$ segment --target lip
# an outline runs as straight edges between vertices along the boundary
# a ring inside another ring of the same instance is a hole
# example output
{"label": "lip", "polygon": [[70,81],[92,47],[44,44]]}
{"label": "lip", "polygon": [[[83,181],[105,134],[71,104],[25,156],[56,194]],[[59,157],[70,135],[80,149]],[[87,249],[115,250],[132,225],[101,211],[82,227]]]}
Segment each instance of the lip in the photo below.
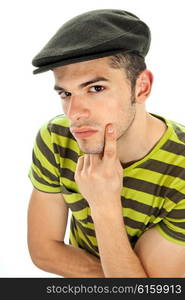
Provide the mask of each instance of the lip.
{"label": "lip", "polygon": [[76,133],[81,132],[79,133],[83,132],[92,131],[98,131],[93,129],[94,128],[83,127],[79,128],[81,127],[72,129],[73,134],[74,133]]}
{"label": "lip", "polygon": [[97,132],[98,131],[92,130],[88,130],[84,131],[80,131],[82,132],[78,131],[73,132],[76,137],[79,138],[86,138],[91,136]]}

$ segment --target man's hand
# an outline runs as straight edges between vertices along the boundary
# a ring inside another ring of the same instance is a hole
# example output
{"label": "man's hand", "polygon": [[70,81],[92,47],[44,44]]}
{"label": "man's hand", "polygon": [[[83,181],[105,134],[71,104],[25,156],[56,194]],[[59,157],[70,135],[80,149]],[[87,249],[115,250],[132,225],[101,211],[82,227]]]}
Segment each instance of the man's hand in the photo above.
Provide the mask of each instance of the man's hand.
{"label": "man's hand", "polygon": [[78,186],[81,193],[88,202],[91,208],[97,208],[116,207],[116,205],[120,207],[120,203],[118,203],[118,199],[120,199],[120,197],[122,186],[123,170],[117,155],[117,151],[116,136],[115,130],[111,124],[108,124],[105,130],[105,145],[103,154],[87,154],[79,158],[75,174],[75,180]]}

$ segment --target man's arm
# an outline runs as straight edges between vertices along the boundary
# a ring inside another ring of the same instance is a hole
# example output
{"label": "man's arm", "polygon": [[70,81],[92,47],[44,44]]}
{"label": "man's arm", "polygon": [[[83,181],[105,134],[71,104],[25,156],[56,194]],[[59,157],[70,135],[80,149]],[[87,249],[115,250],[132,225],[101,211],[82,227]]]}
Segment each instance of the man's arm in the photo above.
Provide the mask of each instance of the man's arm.
{"label": "man's arm", "polygon": [[127,278],[136,277],[148,277],[145,269],[144,269],[140,260],[133,250],[128,239],[125,226],[124,224],[120,199],[117,199],[121,206],[107,206],[105,210],[98,210],[94,209],[92,215],[94,223],[98,245],[100,255],[103,269],[105,277],[129,277]]}
{"label": "man's arm", "polygon": [[148,230],[139,238],[133,251],[131,247],[126,233],[125,224],[124,226],[122,215],[118,213],[113,216],[100,213],[94,213],[94,221],[100,256],[105,277],[149,277],[153,278],[158,277],[160,278],[165,277],[185,277],[185,245],[181,245],[167,240],[157,231],[155,227]]}
{"label": "man's arm", "polygon": [[104,277],[101,265],[100,260],[86,251],[82,249],[71,246],[64,243],[64,239],[66,230],[68,211],[64,200],[61,194],[52,194],[41,192],[35,189],[33,189],[29,205],[28,214],[28,244],[29,250],[32,260],[36,266],[45,271],[66,277]]}
{"label": "man's arm", "polygon": [[120,196],[122,187],[123,171],[117,156],[115,132],[113,130],[112,134],[106,130],[105,135],[105,144],[103,156],[92,154],[85,155],[79,158],[75,175],[75,179],[82,194],[87,200],[91,209],[91,214],[94,224],[99,251],[103,270],[106,277],[183,277],[185,273],[185,246],[172,243],[167,240],[163,237],[154,229],[150,229],[144,233],[137,243],[134,251],[129,242],[123,217],[124,202],[123,209]]}
{"label": "man's arm", "polygon": [[176,277],[180,278],[181,277],[185,277],[185,245],[177,244],[166,239],[157,231],[155,226],[144,233],[138,240],[135,247],[135,252],[139,258],[148,274],[148,277]]}

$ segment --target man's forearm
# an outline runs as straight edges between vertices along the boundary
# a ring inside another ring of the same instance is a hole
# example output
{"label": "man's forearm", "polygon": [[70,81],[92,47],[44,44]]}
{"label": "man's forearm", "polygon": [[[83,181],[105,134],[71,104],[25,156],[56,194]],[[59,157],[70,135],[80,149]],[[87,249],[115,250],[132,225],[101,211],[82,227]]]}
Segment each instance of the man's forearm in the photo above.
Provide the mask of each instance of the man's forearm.
{"label": "man's forearm", "polygon": [[100,260],[96,257],[81,248],[77,248],[70,245],[67,245],[62,242],[53,241],[48,243],[44,251],[45,252],[41,251],[41,255],[34,260],[33,260],[36,265],[41,269],[46,271],[52,273],[68,278],[79,278],[98,277],[102,278],[105,277],[101,265]]}
{"label": "man's forearm", "polygon": [[96,234],[101,261],[103,270],[106,277],[148,277],[139,259],[131,247],[130,243],[128,239],[125,226],[123,221],[122,210],[121,204],[120,207],[113,207],[111,208],[107,207],[106,211],[95,210],[92,215],[95,227]]}

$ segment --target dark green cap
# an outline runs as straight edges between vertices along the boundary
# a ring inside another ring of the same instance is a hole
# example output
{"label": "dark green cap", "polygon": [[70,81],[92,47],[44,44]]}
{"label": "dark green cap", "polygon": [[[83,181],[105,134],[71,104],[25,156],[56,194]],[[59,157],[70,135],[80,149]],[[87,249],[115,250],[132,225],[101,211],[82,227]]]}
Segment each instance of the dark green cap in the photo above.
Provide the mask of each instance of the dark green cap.
{"label": "dark green cap", "polygon": [[111,9],[103,9],[99,10],[95,10],[84,13],[75,17],[63,24],[63,25],[49,41],[41,51],[33,58],[32,62],[33,66],[38,67],[32,72],[35,74],[50,70],[56,67],[94,59],[108,56],[122,52],[131,52],[143,57],[145,57],[149,49],[151,37],[149,27],[135,15],[126,11]]}

